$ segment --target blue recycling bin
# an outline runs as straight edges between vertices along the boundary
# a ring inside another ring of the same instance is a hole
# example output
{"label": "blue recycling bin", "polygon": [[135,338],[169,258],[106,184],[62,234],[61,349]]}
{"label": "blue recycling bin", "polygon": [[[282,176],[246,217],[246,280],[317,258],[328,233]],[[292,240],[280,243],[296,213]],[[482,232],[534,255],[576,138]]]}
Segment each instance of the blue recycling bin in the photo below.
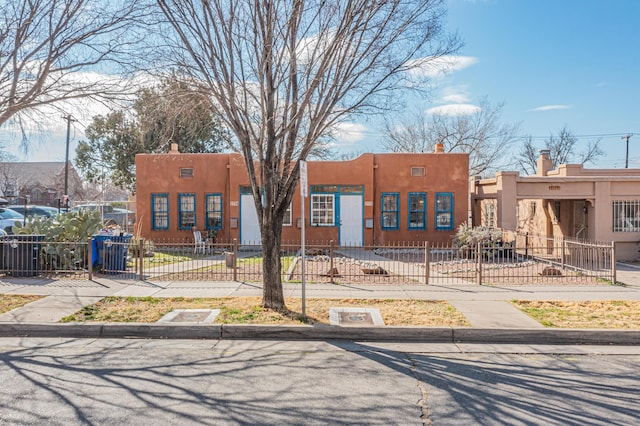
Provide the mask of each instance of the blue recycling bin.
{"label": "blue recycling bin", "polygon": [[107,234],[100,234],[93,237],[92,248],[92,263],[94,268],[102,269],[105,273],[121,273],[126,271],[126,261],[128,254],[128,249],[132,235],[123,235],[119,236]]}

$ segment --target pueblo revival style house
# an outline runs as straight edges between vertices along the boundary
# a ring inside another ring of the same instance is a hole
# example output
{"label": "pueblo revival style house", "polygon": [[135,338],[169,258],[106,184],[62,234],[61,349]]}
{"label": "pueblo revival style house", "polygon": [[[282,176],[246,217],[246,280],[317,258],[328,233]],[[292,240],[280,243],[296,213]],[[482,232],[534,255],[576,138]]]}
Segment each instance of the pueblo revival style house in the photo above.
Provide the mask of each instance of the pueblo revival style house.
{"label": "pueblo revival style house", "polygon": [[615,242],[617,260],[634,260],[639,258],[640,224],[640,169],[587,169],[579,164],[561,164],[554,171],[548,150],[541,150],[537,163],[537,171],[535,175],[521,177],[517,171],[505,171],[497,173],[492,179],[473,179],[470,185],[473,224],[506,229],[548,237]]}
{"label": "pueblo revival style house", "polygon": [[[388,154],[364,154],[350,161],[308,161],[308,196],[305,201],[306,240],[311,241],[333,241],[340,246],[352,246],[400,242],[449,241],[459,225],[468,218],[468,154],[444,153],[441,145],[434,153]],[[242,244],[259,244],[261,239],[259,224],[243,157],[235,153],[192,154],[179,152],[176,144],[172,144],[171,152],[164,154],[137,154],[136,159],[138,224],[142,237],[153,240],[170,239],[193,240],[194,228],[204,233],[212,229],[219,240],[237,239]],[[286,216],[282,232],[283,242],[300,243],[301,213],[299,189]]]}

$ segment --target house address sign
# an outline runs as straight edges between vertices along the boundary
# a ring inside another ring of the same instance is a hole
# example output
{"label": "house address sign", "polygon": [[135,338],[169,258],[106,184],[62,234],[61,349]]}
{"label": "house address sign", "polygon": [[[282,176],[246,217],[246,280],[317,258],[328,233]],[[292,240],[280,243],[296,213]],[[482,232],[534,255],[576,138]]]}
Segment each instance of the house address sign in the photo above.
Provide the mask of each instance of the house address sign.
{"label": "house address sign", "polygon": [[551,185],[547,188],[552,191],[557,191],[561,189],[560,185]]}
{"label": "house address sign", "polygon": [[239,201],[230,201],[230,205],[231,207],[235,207],[239,206]]}

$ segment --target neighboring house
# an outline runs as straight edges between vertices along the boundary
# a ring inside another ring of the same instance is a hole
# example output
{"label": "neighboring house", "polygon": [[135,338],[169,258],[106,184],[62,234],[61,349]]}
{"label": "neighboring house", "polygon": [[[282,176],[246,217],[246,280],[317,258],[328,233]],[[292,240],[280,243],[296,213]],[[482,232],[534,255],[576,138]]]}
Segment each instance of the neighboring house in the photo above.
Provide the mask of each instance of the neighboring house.
{"label": "neighboring house", "polygon": [[[458,226],[468,218],[468,155],[444,153],[440,146],[439,152],[424,154],[364,154],[351,161],[308,161],[308,195],[305,206],[307,241],[333,241],[341,246],[403,242],[450,241]],[[154,240],[177,238],[191,241],[193,226],[202,231],[215,229],[219,239],[237,239],[242,244],[260,244],[260,229],[243,157],[236,153],[198,154],[179,153],[174,143],[169,154],[136,154],[136,187],[137,217],[142,237]],[[297,188],[282,231],[282,241],[298,244],[300,240],[301,216],[300,196]]]}
{"label": "neighboring house", "polygon": [[[62,200],[64,193],[65,169],[65,162],[0,162],[0,190],[3,197],[9,200],[13,204],[31,204],[58,207],[58,199]],[[68,174],[68,194],[71,200],[83,198],[83,182],[71,163],[69,163]]]}
{"label": "neighboring house", "polygon": [[471,199],[471,213],[474,225],[491,226],[550,237],[570,237],[607,242],[616,241],[616,260],[634,260],[639,258],[640,224],[640,169],[585,169],[582,165],[562,164],[554,171],[548,150],[541,150],[537,165],[537,174],[530,176],[520,176],[518,172],[506,171],[497,173],[494,179],[473,179],[470,185]]}

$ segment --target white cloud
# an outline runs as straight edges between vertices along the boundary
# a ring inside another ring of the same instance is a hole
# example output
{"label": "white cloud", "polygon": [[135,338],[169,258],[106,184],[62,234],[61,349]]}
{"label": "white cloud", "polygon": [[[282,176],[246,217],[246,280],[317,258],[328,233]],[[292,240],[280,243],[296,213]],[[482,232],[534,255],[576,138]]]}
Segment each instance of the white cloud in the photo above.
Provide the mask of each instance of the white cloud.
{"label": "white cloud", "polygon": [[426,111],[427,114],[436,115],[456,116],[469,115],[473,114],[481,110],[479,106],[471,104],[464,103],[462,104],[451,104],[443,105],[431,108]]}
{"label": "white cloud", "polygon": [[428,57],[414,60],[406,64],[410,67],[413,67],[410,72],[412,76],[420,78],[434,78],[441,77],[456,71],[472,66],[478,62],[478,58],[469,56],[446,55],[439,57]]}
{"label": "white cloud", "polygon": [[366,127],[360,123],[343,122],[335,125],[331,135],[336,139],[342,142],[351,143],[357,142],[365,138],[364,132],[366,131]]}
{"label": "white cloud", "polygon": [[529,110],[529,111],[534,112],[544,111],[559,110],[563,110],[572,108],[572,105],[560,104],[554,104],[550,105],[546,105],[534,108]]}

